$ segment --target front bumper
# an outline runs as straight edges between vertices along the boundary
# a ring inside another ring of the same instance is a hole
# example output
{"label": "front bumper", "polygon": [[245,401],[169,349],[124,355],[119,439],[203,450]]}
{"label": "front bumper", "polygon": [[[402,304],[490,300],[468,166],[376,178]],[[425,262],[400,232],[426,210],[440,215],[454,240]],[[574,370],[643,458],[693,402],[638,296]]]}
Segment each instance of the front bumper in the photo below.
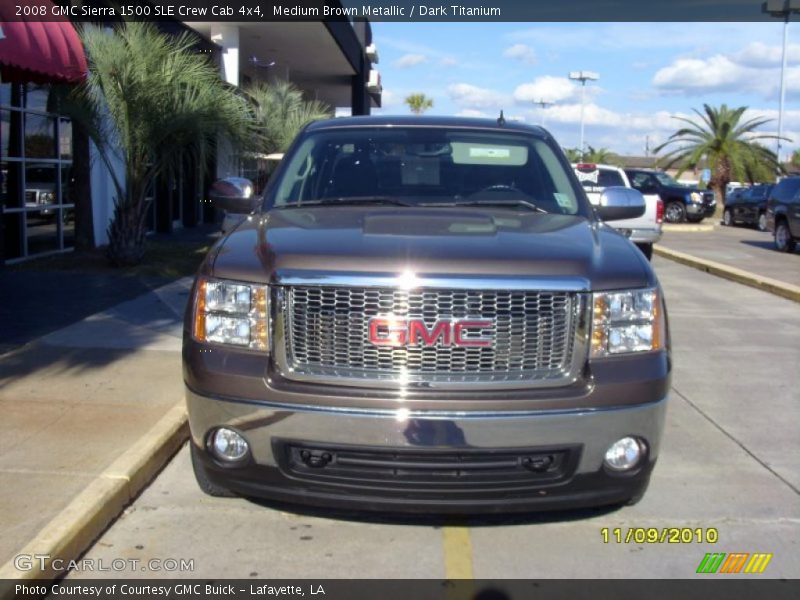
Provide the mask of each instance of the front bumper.
{"label": "front bumper", "polygon": [[716,209],[716,201],[709,203],[687,203],[686,206],[687,215],[691,217],[709,217],[713,215]]}
{"label": "front bumper", "polygon": [[634,228],[632,229],[621,230],[624,235],[632,242],[641,244],[642,243],[656,243],[662,238],[662,230],[660,229]]}
{"label": "front bumper", "polygon": [[[659,452],[667,399],[632,406],[594,410],[480,412],[341,409],[230,400],[202,395],[186,388],[193,445],[211,481],[246,496],[256,496],[298,504],[390,511],[438,513],[488,513],[581,507],[620,503],[644,491]],[[429,463],[457,454],[484,460],[496,454],[525,456],[564,453],[559,473],[526,476],[522,469],[509,476],[486,477],[469,480],[450,469],[428,472],[424,477],[404,476],[402,468],[379,474],[358,470],[326,476],[325,468],[297,468],[286,451],[291,446],[329,453],[331,465],[352,450],[373,451],[402,462],[408,457]],[[238,430],[250,443],[250,454],[239,466],[220,463],[205,450],[209,431],[224,425]],[[625,435],[645,439],[648,449],[641,466],[629,473],[613,474],[602,465],[607,447]]]}

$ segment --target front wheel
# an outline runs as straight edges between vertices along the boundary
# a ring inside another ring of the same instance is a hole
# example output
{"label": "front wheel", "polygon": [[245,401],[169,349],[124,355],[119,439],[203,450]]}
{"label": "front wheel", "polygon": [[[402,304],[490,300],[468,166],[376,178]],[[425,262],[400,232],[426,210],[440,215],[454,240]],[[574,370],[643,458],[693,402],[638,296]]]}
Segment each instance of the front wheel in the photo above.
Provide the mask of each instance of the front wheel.
{"label": "front wheel", "polygon": [[767,227],[766,214],[762,212],[759,215],[757,223],[757,227],[759,231],[767,231]]}
{"label": "front wheel", "polygon": [[774,240],[776,249],[781,252],[793,252],[796,246],[796,242],[793,238],[789,229],[787,222],[782,220],[775,225]]}
{"label": "front wheel", "polygon": [[729,209],[725,209],[723,215],[723,224],[726,226],[732,226],[733,224],[733,219],[731,211]]}
{"label": "front wheel", "polygon": [[681,223],[685,221],[686,215],[686,210],[684,204],[680,202],[673,201],[668,203],[665,208],[665,220],[669,223]]}
{"label": "front wheel", "polygon": [[190,441],[192,466],[197,483],[201,490],[206,494],[213,497],[229,498],[236,497],[236,494],[228,489],[218,485],[210,479],[200,457],[200,450]]}

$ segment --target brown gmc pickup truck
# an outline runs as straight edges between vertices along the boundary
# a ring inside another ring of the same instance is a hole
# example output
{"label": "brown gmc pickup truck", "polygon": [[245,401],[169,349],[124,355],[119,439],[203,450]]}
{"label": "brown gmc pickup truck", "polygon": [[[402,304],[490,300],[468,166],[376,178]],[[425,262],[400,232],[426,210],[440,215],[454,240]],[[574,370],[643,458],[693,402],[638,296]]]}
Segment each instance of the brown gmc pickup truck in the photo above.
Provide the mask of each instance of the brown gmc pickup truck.
{"label": "brown gmc pickup truck", "polygon": [[640,216],[646,207],[639,191],[607,187],[594,209],[557,144],[544,129],[503,121],[428,117],[357,117],[313,123],[299,135],[260,198],[253,198],[250,182],[235,178],[216,183],[211,193],[222,208],[251,214],[214,246],[198,273],[185,322],[183,358],[194,471],[200,487],[209,494],[259,496],[291,503],[378,510],[441,513],[507,512],[635,502],[643,495],[658,455],[670,382],[670,340],[663,293],[648,261],[631,242],[603,222]]}

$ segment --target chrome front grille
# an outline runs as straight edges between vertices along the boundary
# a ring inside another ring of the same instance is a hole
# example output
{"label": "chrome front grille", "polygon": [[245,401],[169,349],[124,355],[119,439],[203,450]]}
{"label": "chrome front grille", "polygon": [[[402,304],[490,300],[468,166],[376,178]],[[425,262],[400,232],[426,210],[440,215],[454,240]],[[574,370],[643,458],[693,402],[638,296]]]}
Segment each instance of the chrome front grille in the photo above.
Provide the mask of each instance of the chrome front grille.
{"label": "chrome front grille", "polygon": [[[360,382],[392,381],[435,385],[480,382],[495,383],[559,385],[571,382],[576,371],[576,343],[581,340],[583,302],[580,294],[568,292],[501,290],[439,289],[407,290],[373,287],[313,286],[283,286],[278,295],[278,314],[281,326],[279,365],[287,377],[356,385]],[[422,320],[430,332],[441,320],[478,319],[492,322],[492,327],[482,332],[493,340],[488,347],[463,347],[438,343],[434,345],[379,346],[369,342],[369,319],[386,316]]]}

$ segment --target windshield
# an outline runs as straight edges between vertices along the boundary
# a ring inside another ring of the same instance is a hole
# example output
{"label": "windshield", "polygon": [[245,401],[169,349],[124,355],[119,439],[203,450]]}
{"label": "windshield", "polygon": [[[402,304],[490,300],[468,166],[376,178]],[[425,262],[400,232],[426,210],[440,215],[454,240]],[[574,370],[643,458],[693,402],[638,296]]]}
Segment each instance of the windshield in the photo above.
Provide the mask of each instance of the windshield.
{"label": "windshield", "polygon": [[663,172],[655,172],[654,175],[657,179],[662,185],[675,186],[679,186],[683,185],[667,174]]}
{"label": "windshield", "polygon": [[576,214],[583,211],[568,173],[558,156],[546,142],[530,135],[418,127],[376,128],[342,128],[309,134],[290,156],[274,191],[274,207],[285,207],[309,204],[348,204],[363,202],[421,206],[444,206],[464,204],[484,204],[562,214]]}

